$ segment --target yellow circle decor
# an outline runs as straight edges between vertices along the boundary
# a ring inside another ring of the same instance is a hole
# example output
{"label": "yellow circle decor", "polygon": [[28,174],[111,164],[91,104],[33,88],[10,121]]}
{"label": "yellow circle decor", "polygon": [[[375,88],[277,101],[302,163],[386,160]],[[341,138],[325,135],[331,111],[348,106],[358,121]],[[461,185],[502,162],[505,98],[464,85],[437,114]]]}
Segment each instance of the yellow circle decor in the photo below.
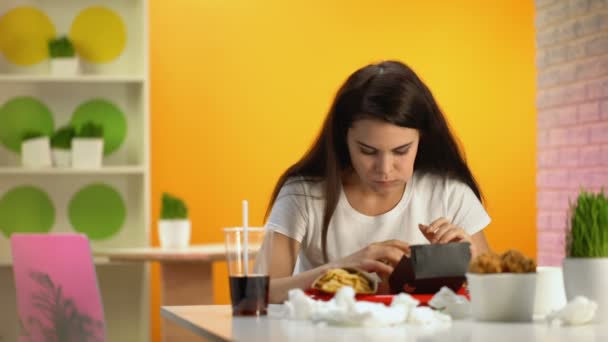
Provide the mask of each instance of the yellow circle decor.
{"label": "yellow circle decor", "polygon": [[56,36],[56,30],[50,18],[43,12],[37,8],[26,6],[20,6],[12,9],[5,13],[0,19],[0,50],[8,61],[20,66],[30,66],[41,62],[48,58],[48,41]]}
{"label": "yellow circle decor", "polygon": [[94,6],[85,9],[79,13],[73,22],[70,31],[70,37],[73,41],[79,55],[85,60],[92,63],[105,63],[110,62],[119,57],[126,45],[126,27],[121,17],[114,11],[106,7],[98,6]]}

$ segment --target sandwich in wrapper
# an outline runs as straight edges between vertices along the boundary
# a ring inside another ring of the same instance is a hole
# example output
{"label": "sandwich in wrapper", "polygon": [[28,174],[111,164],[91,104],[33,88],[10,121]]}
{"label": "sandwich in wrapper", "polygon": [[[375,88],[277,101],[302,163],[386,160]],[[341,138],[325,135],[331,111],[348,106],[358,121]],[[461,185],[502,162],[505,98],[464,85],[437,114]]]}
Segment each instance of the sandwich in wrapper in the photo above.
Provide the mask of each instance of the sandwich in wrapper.
{"label": "sandwich in wrapper", "polygon": [[410,245],[411,255],[408,257],[404,255],[389,277],[390,292],[393,294],[404,292],[412,294],[419,294],[424,293],[428,294],[438,292],[444,285],[455,292],[461,288],[466,279],[465,275],[468,269],[471,258],[470,243],[465,242],[461,243],[455,243],[424,245]]}
{"label": "sandwich in wrapper", "polygon": [[335,268],[329,270],[314,281],[312,287],[326,293],[336,293],[342,286],[349,286],[353,288],[356,294],[375,294],[378,287],[378,281],[371,274],[355,268]]}

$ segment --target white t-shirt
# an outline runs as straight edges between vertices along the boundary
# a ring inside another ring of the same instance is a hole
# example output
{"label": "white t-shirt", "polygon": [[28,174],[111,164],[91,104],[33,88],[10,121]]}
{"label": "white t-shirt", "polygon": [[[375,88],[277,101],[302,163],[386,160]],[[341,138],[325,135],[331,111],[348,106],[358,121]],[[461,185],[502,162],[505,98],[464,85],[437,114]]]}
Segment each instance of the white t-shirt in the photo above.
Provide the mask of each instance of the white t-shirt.
{"label": "white t-shirt", "polygon": [[[353,209],[342,190],[334,213],[329,224],[327,238],[327,253],[330,261],[349,255],[365,247],[371,243],[394,239],[405,241],[411,245],[430,243],[419,230],[418,224],[429,224],[439,218],[444,217],[471,235],[486,227],[491,220],[481,203],[469,186],[460,181],[429,174],[420,174],[416,172],[408,182],[401,199],[395,207],[386,213],[376,216],[367,216]],[[324,264],[322,249],[322,225],[324,206],[323,181],[307,181],[302,178],[292,178],[281,189],[271,211],[266,228],[282,234],[300,242],[300,250],[294,274],[314,268]]]}

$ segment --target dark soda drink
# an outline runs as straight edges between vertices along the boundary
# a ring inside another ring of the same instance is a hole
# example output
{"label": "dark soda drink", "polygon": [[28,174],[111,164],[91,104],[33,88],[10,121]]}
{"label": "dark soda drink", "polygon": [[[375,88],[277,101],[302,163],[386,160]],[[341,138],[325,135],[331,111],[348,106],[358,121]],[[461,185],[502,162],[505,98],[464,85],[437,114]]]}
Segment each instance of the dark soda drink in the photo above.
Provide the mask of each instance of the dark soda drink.
{"label": "dark soda drink", "polygon": [[251,275],[247,276],[230,276],[229,279],[231,300],[232,306],[233,316],[250,316],[267,315],[269,282],[269,276],[265,275]]}

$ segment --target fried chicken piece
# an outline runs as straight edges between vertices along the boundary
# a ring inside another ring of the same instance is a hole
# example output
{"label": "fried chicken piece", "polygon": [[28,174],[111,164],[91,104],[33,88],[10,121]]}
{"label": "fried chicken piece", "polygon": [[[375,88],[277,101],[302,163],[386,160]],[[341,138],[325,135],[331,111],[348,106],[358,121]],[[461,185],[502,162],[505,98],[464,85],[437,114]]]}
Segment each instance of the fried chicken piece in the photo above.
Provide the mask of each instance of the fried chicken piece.
{"label": "fried chicken piece", "polygon": [[532,259],[528,258],[518,251],[514,250],[510,250],[501,255],[502,263],[502,272],[519,273],[528,273],[536,271],[536,262]]}
{"label": "fried chicken piece", "polygon": [[474,273],[500,273],[502,270],[502,263],[501,258],[499,255],[492,253],[486,253],[476,257],[471,263],[469,267],[469,272]]}
{"label": "fried chicken piece", "polygon": [[515,250],[509,250],[502,254],[501,258],[502,262],[502,267],[504,272],[519,273],[523,273],[523,268],[524,268],[523,264],[527,258],[523,254]]}
{"label": "fried chicken piece", "polygon": [[537,265],[535,260],[530,258],[529,258],[525,264],[524,265],[524,272],[527,273],[531,273],[536,272]]}

